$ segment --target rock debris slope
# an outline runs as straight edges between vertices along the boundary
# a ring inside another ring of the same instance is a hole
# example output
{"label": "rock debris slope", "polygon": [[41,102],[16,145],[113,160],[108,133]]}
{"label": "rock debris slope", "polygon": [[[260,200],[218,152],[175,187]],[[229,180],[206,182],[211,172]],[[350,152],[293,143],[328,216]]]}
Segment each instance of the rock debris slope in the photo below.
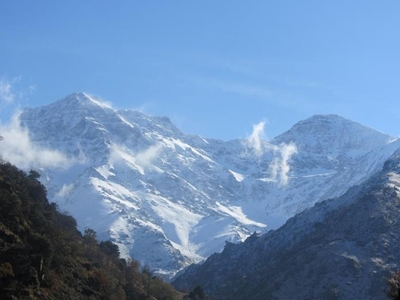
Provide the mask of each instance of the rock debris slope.
{"label": "rock debris slope", "polygon": [[123,256],[132,256],[162,275],[170,277],[183,267],[202,260],[215,252],[221,251],[226,241],[235,242],[243,241],[254,231],[263,232],[280,227],[287,219],[322,200],[341,195],[349,188],[367,178],[381,167],[383,163],[400,145],[398,140],[335,115],[317,115],[296,124],[288,131],[268,142],[255,133],[245,139],[225,141],[184,134],[166,117],[150,116],[135,110],[116,110],[96,98],[83,93],[75,93],[47,106],[25,109],[20,117],[21,125],[29,131],[32,142],[36,145],[59,150],[70,160],[67,168],[41,168],[42,180],[48,190],[50,199],[77,218],[80,228],[90,227],[97,231],[99,238],[110,239],[119,245]]}

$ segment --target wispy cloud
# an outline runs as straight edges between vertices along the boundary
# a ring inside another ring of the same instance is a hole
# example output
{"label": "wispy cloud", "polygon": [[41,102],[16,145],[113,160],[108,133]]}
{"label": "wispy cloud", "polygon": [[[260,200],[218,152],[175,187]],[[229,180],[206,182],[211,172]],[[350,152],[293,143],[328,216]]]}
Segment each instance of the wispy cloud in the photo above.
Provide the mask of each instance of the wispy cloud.
{"label": "wispy cloud", "polygon": [[73,182],[72,184],[64,184],[56,195],[56,197],[59,197],[63,198],[69,195],[72,190],[73,190],[74,186]]}
{"label": "wispy cloud", "polygon": [[294,143],[275,145],[270,143],[265,140],[265,121],[263,121],[253,126],[253,131],[243,142],[246,149],[245,155],[250,156],[254,156],[258,159],[266,153],[273,153],[274,157],[269,166],[271,176],[273,180],[277,181],[279,186],[282,187],[286,186],[289,182],[290,160],[292,156],[298,152],[295,144]]}
{"label": "wispy cloud", "polygon": [[151,146],[143,151],[138,153],[136,156],[136,163],[144,169],[151,167],[154,160],[154,159],[158,157],[161,152],[163,148],[162,144],[160,143]]}
{"label": "wispy cloud", "polygon": [[229,92],[260,98],[269,98],[272,94],[272,92],[268,89],[263,87],[250,84],[241,84],[233,82],[219,82],[217,86],[219,88],[224,91]]}
{"label": "wispy cloud", "polygon": [[275,154],[277,155],[270,164],[270,171],[273,179],[278,181],[278,185],[282,187],[286,186],[289,182],[289,176],[290,166],[289,162],[292,155],[298,152],[296,145],[293,142],[288,144],[280,144],[279,146],[275,146],[274,149]]}
{"label": "wispy cloud", "polygon": [[154,169],[153,162],[160,154],[163,148],[162,144],[158,143],[147,148],[139,152],[133,154],[133,153],[121,146],[114,145],[111,149],[110,157],[108,163],[115,165],[123,163],[128,163],[136,166],[136,167],[140,173],[144,174],[145,171]]}
{"label": "wispy cloud", "polygon": [[[193,76],[186,76],[184,79],[190,84],[200,87],[204,90],[208,90],[214,93],[219,93],[218,97],[222,99],[227,99],[225,95],[221,95],[224,93],[248,99],[248,101],[261,101],[278,107],[282,107],[286,109],[295,110],[303,112],[309,112],[314,110],[316,106],[315,101],[307,96],[304,92],[293,92],[291,88],[282,88],[282,86],[289,85],[282,80],[276,83],[260,78],[239,80],[209,78]],[[265,82],[265,84],[261,84],[260,82]],[[311,85],[314,83],[308,83]]]}
{"label": "wispy cloud", "polygon": [[113,103],[110,101],[103,98],[101,98],[92,94],[90,94],[86,92],[81,92],[92,101],[96,103],[100,106],[105,108],[109,108],[113,109]]}
{"label": "wispy cloud", "polygon": [[18,76],[13,78],[8,78],[10,77],[0,75],[0,115],[3,122],[9,120],[14,113],[29,96],[36,91],[36,86],[32,84],[28,86],[22,86],[22,77]]}
{"label": "wispy cloud", "polygon": [[149,113],[153,110],[154,110],[156,106],[155,103],[150,101],[151,102],[147,102],[143,103],[139,106],[132,108],[135,110],[139,111],[139,112],[148,114]]}
{"label": "wispy cloud", "polygon": [[12,117],[8,124],[2,124],[0,127],[0,134],[4,139],[0,141],[0,154],[1,158],[14,164],[22,169],[54,167],[67,168],[71,162],[60,152],[38,146],[33,143],[30,138],[29,131],[21,126],[19,117],[20,113],[16,109],[18,102],[28,93],[35,91],[35,86],[31,85],[25,90],[18,87],[22,77],[17,77],[10,79],[0,75],[0,108],[1,112],[11,108],[14,112]]}
{"label": "wispy cloud", "polygon": [[58,151],[53,150],[37,146],[30,140],[29,131],[21,126],[19,118],[19,113],[16,113],[11,120],[10,124],[1,126],[0,129],[0,134],[5,138],[0,143],[0,154],[2,158],[10,162],[23,169],[52,167],[67,168],[70,166],[71,162],[67,157]]}
{"label": "wispy cloud", "polygon": [[273,92],[269,89],[263,86],[228,80],[215,79],[209,78],[194,77],[190,77],[185,79],[195,84],[203,86],[209,88],[218,90],[222,92],[234,93],[237,94],[259,98],[269,98],[272,96]]}
{"label": "wispy cloud", "polygon": [[265,145],[263,145],[263,143],[265,136],[265,130],[264,132],[265,125],[265,121],[263,121],[255,125],[253,125],[253,130],[251,134],[245,139],[245,144],[247,148],[251,151],[258,157],[259,157],[264,153],[265,149]]}
{"label": "wispy cloud", "polygon": [[14,84],[20,80],[20,77],[17,77],[11,80],[5,77],[0,77],[0,102],[4,105],[10,104],[15,102],[16,99],[16,95],[14,90],[13,89]]}

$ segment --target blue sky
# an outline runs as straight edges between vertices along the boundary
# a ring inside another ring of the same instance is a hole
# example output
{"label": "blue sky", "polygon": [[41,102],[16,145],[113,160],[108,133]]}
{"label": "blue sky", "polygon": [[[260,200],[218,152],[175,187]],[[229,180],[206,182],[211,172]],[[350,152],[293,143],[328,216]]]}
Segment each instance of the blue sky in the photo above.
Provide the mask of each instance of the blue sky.
{"label": "blue sky", "polygon": [[149,114],[169,116],[183,132],[213,138],[230,139],[244,137],[251,133],[253,125],[266,120],[266,137],[271,138],[283,132],[296,122],[319,113],[334,113],[395,136],[400,135],[400,1],[158,1],[22,1],[3,1],[0,5],[0,116],[3,124],[15,108],[34,107],[51,103],[73,92],[83,91],[111,102],[114,108],[138,108]]}

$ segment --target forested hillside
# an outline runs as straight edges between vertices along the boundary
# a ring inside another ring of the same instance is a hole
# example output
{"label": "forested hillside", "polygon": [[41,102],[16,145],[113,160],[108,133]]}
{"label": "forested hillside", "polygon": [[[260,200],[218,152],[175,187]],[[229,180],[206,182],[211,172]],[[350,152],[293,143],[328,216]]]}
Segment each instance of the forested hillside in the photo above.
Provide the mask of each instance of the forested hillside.
{"label": "forested hillside", "polygon": [[56,205],[47,201],[45,188],[38,180],[39,174],[35,171],[31,171],[27,174],[8,163],[1,162],[0,167],[0,299],[156,299],[182,299],[184,295],[174,290],[170,285],[155,277],[145,267],[143,271],[138,261],[128,261],[119,258],[119,251],[117,246],[109,241],[97,242],[95,230],[87,229],[83,236],[77,229],[77,223],[73,217],[59,212]]}

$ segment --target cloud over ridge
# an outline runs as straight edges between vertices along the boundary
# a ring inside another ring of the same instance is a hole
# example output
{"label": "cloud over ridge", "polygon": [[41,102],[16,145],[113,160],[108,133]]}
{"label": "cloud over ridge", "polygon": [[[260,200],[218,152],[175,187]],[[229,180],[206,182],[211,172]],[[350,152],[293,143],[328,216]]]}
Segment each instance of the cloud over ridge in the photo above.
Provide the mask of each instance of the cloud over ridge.
{"label": "cloud over ridge", "polygon": [[265,140],[265,121],[262,121],[257,124],[253,126],[253,130],[251,134],[247,137],[245,139],[243,143],[247,150],[245,155],[255,156],[259,160],[263,154],[270,152],[274,155],[274,157],[269,166],[269,170],[271,175],[271,179],[278,182],[278,186],[283,187],[287,186],[289,182],[290,160],[292,156],[298,152],[296,145],[293,143],[288,144],[284,143],[277,145],[272,144]]}
{"label": "cloud over ridge", "polygon": [[23,169],[53,167],[68,168],[71,163],[67,157],[59,151],[43,148],[36,145],[32,142],[29,135],[29,131],[21,126],[19,118],[20,113],[16,113],[9,124],[0,126],[0,133],[4,138],[0,143],[0,154],[4,160],[8,161]]}

